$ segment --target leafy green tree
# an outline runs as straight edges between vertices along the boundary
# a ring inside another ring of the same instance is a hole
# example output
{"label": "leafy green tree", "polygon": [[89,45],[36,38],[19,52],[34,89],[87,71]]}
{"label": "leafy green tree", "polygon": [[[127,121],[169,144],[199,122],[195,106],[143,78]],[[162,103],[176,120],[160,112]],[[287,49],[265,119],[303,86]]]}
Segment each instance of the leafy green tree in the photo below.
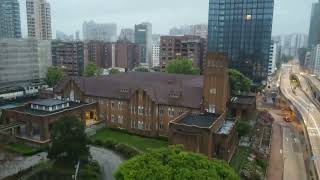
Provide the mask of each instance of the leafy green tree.
{"label": "leafy green tree", "polygon": [[124,180],[128,179],[133,180],[147,179],[158,180],[186,180],[184,179],[193,180],[221,179],[230,180],[238,180],[239,177],[229,165],[222,161],[214,160],[210,160],[206,157],[202,155],[189,152],[185,152],[181,146],[171,146],[173,147],[165,148],[155,149],[145,153],[137,156],[127,161],[119,167],[119,169],[115,172],[114,177],[118,180]]}
{"label": "leafy green tree", "polygon": [[169,62],[166,67],[166,72],[172,74],[184,74],[195,75],[199,75],[200,73],[200,69],[198,68],[194,68],[193,66],[193,62],[191,60],[187,59],[177,59]]}
{"label": "leafy green tree", "polygon": [[238,120],[237,123],[237,129],[236,129],[238,133],[238,136],[241,137],[245,136],[249,134],[251,130],[251,125],[249,124],[250,123],[242,120]]}
{"label": "leafy green tree", "polygon": [[110,68],[109,74],[112,75],[119,74],[121,72],[117,69],[113,68],[111,70]]}
{"label": "leafy green tree", "polygon": [[229,69],[229,81],[232,95],[233,94],[238,94],[242,92],[249,92],[252,84],[252,81],[247,77],[240,72],[236,70],[232,69]]}
{"label": "leafy green tree", "polygon": [[54,126],[51,135],[52,145],[49,147],[48,156],[51,159],[60,160],[64,162],[68,162],[69,163],[78,161],[79,159],[84,160],[88,160],[89,154],[89,147],[87,146],[88,140],[85,132],[85,128],[83,123],[76,117],[72,116],[67,116],[60,119]]}
{"label": "leafy green tree", "polygon": [[49,87],[53,87],[60,81],[64,78],[64,73],[62,69],[57,67],[50,67],[49,69],[48,67],[48,71],[46,77],[46,79],[45,80]]}
{"label": "leafy green tree", "polygon": [[150,72],[150,70],[148,68],[144,67],[138,67],[134,70],[137,72]]}
{"label": "leafy green tree", "polygon": [[100,68],[95,64],[93,63],[89,63],[86,67],[84,74],[86,77],[98,76],[102,74],[102,72]]}

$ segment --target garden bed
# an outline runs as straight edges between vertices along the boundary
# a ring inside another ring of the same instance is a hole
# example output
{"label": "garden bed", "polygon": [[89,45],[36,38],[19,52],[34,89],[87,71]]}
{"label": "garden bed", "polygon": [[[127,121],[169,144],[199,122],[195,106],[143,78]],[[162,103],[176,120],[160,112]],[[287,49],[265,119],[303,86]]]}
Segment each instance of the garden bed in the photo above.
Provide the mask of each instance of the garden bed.
{"label": "garden bed", "polygon": [[45,150],[47,148],[38,148],[30,147],[25,145],[13,143],[8,143],[3,146],[4,149],[10,152],[25,156],[29,156],[34,155]]}

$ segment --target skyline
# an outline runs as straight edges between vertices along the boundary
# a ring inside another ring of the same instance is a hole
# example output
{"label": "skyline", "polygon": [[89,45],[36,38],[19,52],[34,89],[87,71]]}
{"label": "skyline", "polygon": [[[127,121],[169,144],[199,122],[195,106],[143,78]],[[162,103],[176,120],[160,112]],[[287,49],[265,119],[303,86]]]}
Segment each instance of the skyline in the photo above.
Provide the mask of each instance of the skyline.
{"label": "skyline", "polygon": [[[50,2],[52,11],[52,21],[53,35],[55,38],[56,30],[61,31],[67,34],[73,34],[79,29],[82,38],[82,26],[83,22],[93,20],[98,23],[117,23],[118,27],[118,35],[121,28],[134,28],[134,25],[142,22],[151,22],[153,26],[153,34],[167,34],[172,27],[190,24],[207,24],[208,18],[208,5],[209,0],[201,0],[200,2],[197,0],[177,0],[173,1],[167,0],[158,1],[142,0],[136,0],[134,5],[136,7],[130,6],[134,4],[128,4],[128,0],[109,0],[107,4],[102,0],[92,0],[88,1],[82,0],[70,0],[66,1],[60,0],[47,0]],[[308,34],[311,9],[312,5],[317,0],[305,0],[292,3],[292,0],[275,0],[275,6],[273,26],[273,35],[289,34],[294,33],[301,33]],[[27,34],[25,6],[25,0],[19,0],[20,4],[22,32],[24,38]],[[296,21],[288,21],[289,17]],[[105,6],[101,6],[102,3],[107,5]],[[196,3],[197,8],[193,8]],[[179,9],[179,13],[177,13],[176,9]]]}

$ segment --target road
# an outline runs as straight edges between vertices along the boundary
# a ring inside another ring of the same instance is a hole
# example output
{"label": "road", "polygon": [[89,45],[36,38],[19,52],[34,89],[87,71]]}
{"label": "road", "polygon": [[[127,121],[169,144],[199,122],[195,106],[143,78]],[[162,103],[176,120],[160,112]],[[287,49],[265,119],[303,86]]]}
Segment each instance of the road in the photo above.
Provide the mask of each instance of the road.
{"label": "road", "polygon": [[[320,122],[318,118],[316,117],[320,117],[320,113],[316,106],[313,103],[301,89],[297,88],[295,91],[296,93],[294,94],[291,88],[289,76],[290,72],[290,69],[282,69],[281,82],[280,86],[282,94],[290,101],[301,115],[304,123],[305,124],[308,136],[311,145],[312,151],[315,156],[311,157],[313,158],[317,173],[319,174],[320,166],[320,159],[315,157],[319,157],[320,153]],[[310,162],[311,156],[307,157],[307,162]],[[300,168],[300,172],[302,172],[301,170]]]}
{"label": "road", "polygon": [[122,163],[123,163],[124,159],[117,154],[112,151],[106,149],[94,147],[92,145],[90,148],[90,152],[94,160],[98,161],[98,162],[102,169],[103,177],[104,180],[114,180],[113,174]]}

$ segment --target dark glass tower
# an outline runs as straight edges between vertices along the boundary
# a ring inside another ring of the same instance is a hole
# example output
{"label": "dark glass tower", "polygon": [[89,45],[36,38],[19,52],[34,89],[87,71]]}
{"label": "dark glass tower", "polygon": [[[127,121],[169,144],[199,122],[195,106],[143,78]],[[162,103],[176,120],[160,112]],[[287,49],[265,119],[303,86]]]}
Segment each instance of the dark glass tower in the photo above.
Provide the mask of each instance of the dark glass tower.
{"label": "dark glass tower", "polygon": [[309,39],[308,44],[309,48],[313,48],[315,46],[320,43],[320,8],[320,2],[319,2],[312,4],[312,9],[310,21],[309,35]]}
{"label": "dark glass tower", "polygon": [[21,38],[21,30],[20,13],[20,9],[18,0],[0,0],[0,39],[5,38]]}
{"label": "dark glass tower", "polygon": [[208,47],[208,52],[223,52],[228,54],[230,63],[230,67],[238,70],[256,82],[259,83],[267,78],[269,55],[271,41],[272,25],[273,16],[274,0],[210,0],[209,8]]}

